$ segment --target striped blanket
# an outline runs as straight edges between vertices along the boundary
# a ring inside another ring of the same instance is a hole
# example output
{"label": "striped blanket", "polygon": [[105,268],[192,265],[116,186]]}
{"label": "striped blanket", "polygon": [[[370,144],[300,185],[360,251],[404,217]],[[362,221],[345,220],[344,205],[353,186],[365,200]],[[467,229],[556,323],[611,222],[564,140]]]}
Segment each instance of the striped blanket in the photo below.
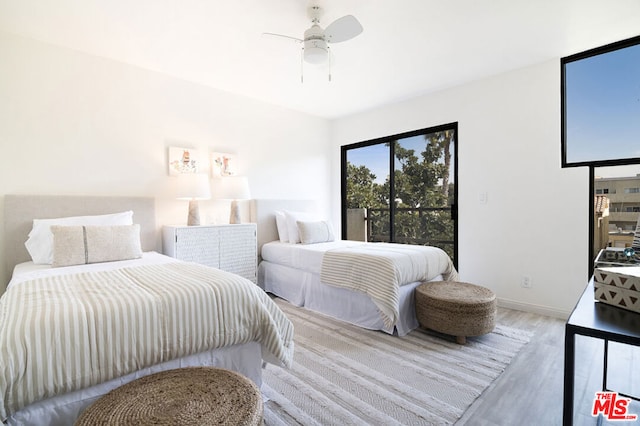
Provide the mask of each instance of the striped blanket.
{"label": "striped blanket", "polygon": [[458,275],[449,256],[442,250],[436,247],[386,243],[365,243],[357,246],[329,250],[324,254],[321,269],[321,282],[328,284],[360,292],[367,294],[377,306],[386,327],[391,327],[396,324],[399,314],[399,286],[418,281],[429,281],[440,275],[446,280],[458,280]]}
{"label": "striped blanket", "polygon": [[263,359],[273,360],[284,366],[290,366],[293,355],[293,326],[284,314],[261,289],[249,281],[236,275],[192,263],[176,262],[123,268],[111,271],[87,272],[33,279],[11,287],[0,300],[0,415],[2,419],[31,403],[57,395],[89,387],[168,360],[225,346],[256,341],[262,345]]}

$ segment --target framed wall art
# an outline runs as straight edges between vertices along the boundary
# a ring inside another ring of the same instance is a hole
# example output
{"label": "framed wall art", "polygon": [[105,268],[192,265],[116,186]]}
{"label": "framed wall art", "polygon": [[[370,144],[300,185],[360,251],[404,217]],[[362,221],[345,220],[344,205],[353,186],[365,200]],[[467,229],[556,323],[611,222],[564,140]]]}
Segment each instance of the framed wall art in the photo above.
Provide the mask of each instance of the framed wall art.
{"label": "framed wall art", "polygon": [[174,176],[183,173],[196,173],[201,172],[204,164],[199,157],[197,150],[191,148],[169,147],[168,161],[169,175]]}
{"label": "framed wall art", "polygon": [[220,177],[231,176],[235,174],[235,155],[226,153],[214,152],[211,155],[211,164],[212,178]]}

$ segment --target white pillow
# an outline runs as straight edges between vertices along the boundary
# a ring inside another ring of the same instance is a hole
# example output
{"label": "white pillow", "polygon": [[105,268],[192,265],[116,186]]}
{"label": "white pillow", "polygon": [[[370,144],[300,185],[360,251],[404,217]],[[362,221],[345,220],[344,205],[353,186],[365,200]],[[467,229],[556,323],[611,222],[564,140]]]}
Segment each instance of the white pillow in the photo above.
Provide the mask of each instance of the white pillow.
{"label": "white pillow", "polygon": [[288,239],[290,243],[299,243],[301,242],[297,225],[297,221],[309,221],[320,220],[316,215],[312,213],[300,212],[295,212],[284,210],[286,219],[288,232]]}
{"label": "white pillow", "polygon": [[141,258],[142,254],[140,239],[140,224],[133,225],[99,226],[63,226],[55,225],[51,226],[53,238],[53,267],[66,266]]}
{"label": "white pillow", "polygon": [[297,222],[300,238],[302,244],[310,244],[334,241],[335,239],[331,222],[326,220],[324,221],[314,221],[310,222],[302,221]]}
{"label": "white pillow", "polygon": [[33,227],[25,244],[25,246],[35,264],[51,264],[53,260],[53,235],[50,228],[53,225],[70,226],[89,225],[98,226],[121,225],[133,225],[133,211],[128,211],[120,213],[90,216],[80,216],[49,219],[33,219]]}
{"label": "white pillow", "polygon": [[275,216],[277,229],[279,237],[280,242],[289,243],[289,237],[287,223],[285,213],[282,211],[275,211]]}

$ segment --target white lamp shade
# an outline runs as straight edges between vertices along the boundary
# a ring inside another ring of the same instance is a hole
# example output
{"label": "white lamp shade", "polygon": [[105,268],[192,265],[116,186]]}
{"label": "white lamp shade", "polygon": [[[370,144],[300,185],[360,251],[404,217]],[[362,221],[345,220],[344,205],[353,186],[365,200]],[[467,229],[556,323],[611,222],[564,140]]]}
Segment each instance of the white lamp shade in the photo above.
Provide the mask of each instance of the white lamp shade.
{"label": "white lamp shade", "polygon": [[213,182],[212,190],[213,198],[218,199],[237,200],[250,199],[250,191],[247,177],[243,176],[229,176],[216,179]]}
{"label": "white lamp shade", "polygon": [[184,200],[205,200],[211,198],[209,179],[208,175],[204,173],[182,173],[177,176],[176,198]]}

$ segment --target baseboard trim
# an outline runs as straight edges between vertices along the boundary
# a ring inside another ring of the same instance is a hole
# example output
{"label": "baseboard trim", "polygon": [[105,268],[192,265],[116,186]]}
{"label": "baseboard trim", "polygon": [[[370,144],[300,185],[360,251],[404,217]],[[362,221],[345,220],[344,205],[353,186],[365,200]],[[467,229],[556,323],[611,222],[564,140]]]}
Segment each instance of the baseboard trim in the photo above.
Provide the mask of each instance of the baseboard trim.
{"label": "baseboard trim", "polygon": [[526,303],[516,301],[502,298],[498,298],[498,306],[501,307],[547,316],[564,320],[568,319],[571,313],[570,311],[566,311],[558,309],[550,308],[545,306]]}

